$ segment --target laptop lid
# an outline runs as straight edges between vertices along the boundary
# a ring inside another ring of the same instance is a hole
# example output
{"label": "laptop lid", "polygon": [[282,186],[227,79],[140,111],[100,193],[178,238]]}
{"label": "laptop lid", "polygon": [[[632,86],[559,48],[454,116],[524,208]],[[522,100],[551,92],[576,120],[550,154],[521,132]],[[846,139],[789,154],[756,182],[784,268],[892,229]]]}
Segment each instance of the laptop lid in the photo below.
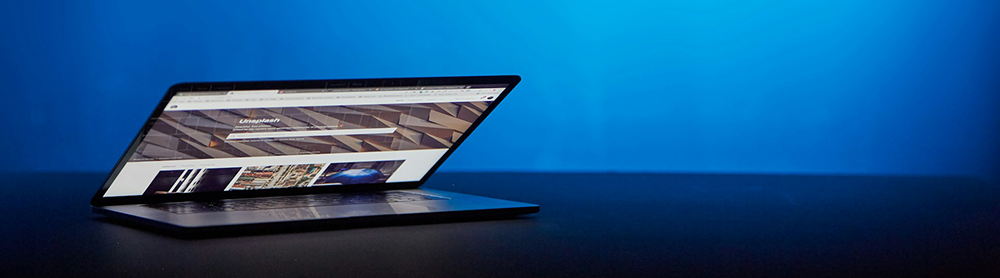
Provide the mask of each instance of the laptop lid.
{"label": "laptop lid", "polygon": [[521,79],[517,76],[461,77],[239,82],[182,83],[171,86],[91,202],[94,206],[285,195],[416,188],[423,184],[430,176]]}

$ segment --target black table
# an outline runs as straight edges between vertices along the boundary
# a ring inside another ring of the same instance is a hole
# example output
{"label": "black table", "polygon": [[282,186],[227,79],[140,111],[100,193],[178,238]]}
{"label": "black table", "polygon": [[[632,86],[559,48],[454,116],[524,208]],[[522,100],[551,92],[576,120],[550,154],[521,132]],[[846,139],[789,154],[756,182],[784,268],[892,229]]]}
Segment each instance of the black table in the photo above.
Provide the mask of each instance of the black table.
{"label": "black table", "polygon": [[104,173],[7,174],[2,203],[0,277],[33,276],[236,277],[254,276],[285,277],[383,276],[461,277],[480,276],[792,276],[1000,276],[1000,191],[997,187],[974,179],[939,177],[886,177],[738,175],[500,173],[440,173],[427,187],[541,204],[541,212],[532,216],[506,220],[389,226],[196,239],[177,238],[113,221],[90,212],[88,200],[103,180]]}

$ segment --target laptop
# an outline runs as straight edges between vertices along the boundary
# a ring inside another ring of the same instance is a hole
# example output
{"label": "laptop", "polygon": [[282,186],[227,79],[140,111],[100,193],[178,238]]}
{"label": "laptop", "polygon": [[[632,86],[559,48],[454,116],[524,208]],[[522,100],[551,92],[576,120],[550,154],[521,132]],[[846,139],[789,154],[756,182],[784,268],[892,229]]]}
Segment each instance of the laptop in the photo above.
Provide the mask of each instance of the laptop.
{"label": "laptop", "polygon": [[520,80],[520,76],[474,76],[461,77],[235,82],[182,83],[171,86],[91,202],[94,212],[177,232],[233,231],[292,226],[345,227],[368,223],[389,223],[445,219],[476,219],[513,216],[538,212],[538,205],[422,188],[431,176]]}

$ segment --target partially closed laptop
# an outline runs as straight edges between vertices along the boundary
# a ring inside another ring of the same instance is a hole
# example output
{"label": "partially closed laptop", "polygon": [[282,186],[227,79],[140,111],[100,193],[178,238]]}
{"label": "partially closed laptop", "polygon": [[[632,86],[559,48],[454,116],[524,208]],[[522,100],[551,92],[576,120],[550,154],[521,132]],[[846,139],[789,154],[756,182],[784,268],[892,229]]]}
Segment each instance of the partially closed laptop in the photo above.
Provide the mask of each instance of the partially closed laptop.
{"label": "partially closed laptop", "polygon": [[91,202],[95,212],[179,231],[194,231],[299,224],[328,225],[334,227],[350,223],[415,219],[432,219],[454,216],[470,217],[507,216],[537,212],[537,205],[420,188],[443,162],[484,119],[521,79],[517,76],[462,77],[195,83],[180,83],[170,88]]}

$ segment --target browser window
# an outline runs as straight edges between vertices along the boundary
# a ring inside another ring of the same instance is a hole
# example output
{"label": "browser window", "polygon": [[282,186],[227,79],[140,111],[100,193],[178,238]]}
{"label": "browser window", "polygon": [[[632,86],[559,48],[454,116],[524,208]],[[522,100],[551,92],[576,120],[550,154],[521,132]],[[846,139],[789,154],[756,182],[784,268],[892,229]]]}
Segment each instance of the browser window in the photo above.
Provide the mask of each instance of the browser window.
{"label": "browser window", "polygon": [[370,88],[207,91],[178,92],[172,97],[106,192],[105,197],[232,191],[419,181],[482,114],[505,88],[506,84],[485,86],[392,87]]}

